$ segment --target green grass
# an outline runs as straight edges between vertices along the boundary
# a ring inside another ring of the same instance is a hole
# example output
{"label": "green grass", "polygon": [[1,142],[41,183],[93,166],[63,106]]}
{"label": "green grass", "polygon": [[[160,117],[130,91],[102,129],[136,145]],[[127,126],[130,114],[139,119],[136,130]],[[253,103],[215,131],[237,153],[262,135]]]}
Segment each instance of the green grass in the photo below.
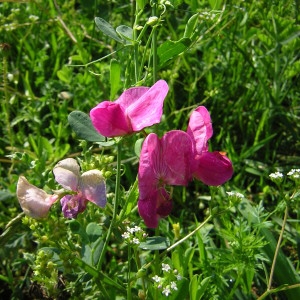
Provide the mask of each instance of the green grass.
{"label": "green grass", "polygon": [[[73,223],[63,218],[58,203],[52,208],[49,219],[41,222],[19,216],[21,212],[15,193],[18,176],[25,175],[31,183],[47,190],[56,189],[51,170],[58,161],[67,157],[78,157],[87,165],[103,163],[105,157],[113,157],[113,164],[108,163],[105,170],[111,172],[111,177],[107,180],[108,192],[112,194],[114,190],[116,152],[114,147],[101,148],[90,142],[80,142],[68,123],[68,114],[76,110],[87,113],[98,103],[115,95],[114,100],[125,89],[137,84],[150,86],[155,78],[167,80],[170,90],[164,105],[163,121],[153,129],[161,135],[171,129],[186,129],[189,115],[196,106],[205,105],[211,114],[214,131],[210,144],[212,149],[226,152],[233,163],[235,172],[233,178],[223,186],[213,190],[196,181],[185,189],[174,187],[174,208],[172,214],[160,223],[160,235],[168,238],[171,244],[178,240],[172,229],[174,224],[179,223],[181,238],[193,230],[213,212],[213,219],[189,239],[171,251],[160,255],[161,262],[166,261],[179,270],[184,277],[177,299],[255,299],[268,290],[268,278],[287,202],[289,214],[277,263],[287,268],[287,281],[280,276],[281,269],[275,268],[273,287],[285,289],[287,285],[299,284],[299,181],[294,185],[288,178],[278,186],[267,175],[278,170],[285,174],[293,168],[300,168],[299,76],[300,70],[299,52],[300,48],[299,1],[233,1],[203,1],[199,0],[171,1],[173,7],[167,5],[158,27],[148,27],[138,44],[124,45],[105,35],[95,27],[94,16],[104,19],[115,28],[121,25],[132,27],[134,23],[143,26],[152,14],[149,1],[137,1],[140,6],[146,5],[139,15],[135,14],[137,8],[128,1],[95,1],[30,1],[26,3],[0,2],[1,83],[0,140],[0,216],[1,239],[0,296],[26,300],[29,294],[39,292],[55,299],[60,299],[53,287],[56,283],[63,296],[72,299],[87,299],[123,296],[127,288],[128,249],[120,237],[126,226],[120,222],[113,232],[100,275],[95,275],[95,266],[85,262],[87,244],[83,237],[90,223],[96,222],[106,235],[113,196],[109,200],[110,205],[103,212],[91,207]],[[121,215],[130,223],[140,224],[141,220],[135,208],[137,192],[134,188],[128,196],[127,191],[133,186],[136,176],[138,159],[134,151],[134,144],[143,134],[138,134],[125,139],[122,145],[123,175],[121,179],[121,203],[133,209]],[[133,249],[131,258],[132,298],[137,299],[138,291],[146,285],[148,299],[165,299],[156,294],[151,278],[158,270],[158,265],[149,263],[158,257],[149,252]],[[243,193],[252,208],[233,205],[229,210],[229,200],[226,191],[233,190]],[[300,293],[299,288],[275,292],[278,299],[297,299]],[[38,276],[32,272],[47,261],[53,261],[55,265],[48,273]],[[161,52],[166,41],[173,41],[173,48],[182,47],[182,51],[167,54]],[[158,64],[153,68],[153,38],[157,34]],[[136,264],[134,254],[141,254],[140,265]],[[39,251],[47,247],[47,259]],[[70,260],[71,253],[76,253],[77,261]],[[144,265],[146,274],[136,272]],[[164,11],[161,7],[157,7],[157,16]],[[185,295],[179,293],[184,290],[189,292]],[[113,285],[105,276],[114,280]],[[137,37],[141,31],[134,32]]]}

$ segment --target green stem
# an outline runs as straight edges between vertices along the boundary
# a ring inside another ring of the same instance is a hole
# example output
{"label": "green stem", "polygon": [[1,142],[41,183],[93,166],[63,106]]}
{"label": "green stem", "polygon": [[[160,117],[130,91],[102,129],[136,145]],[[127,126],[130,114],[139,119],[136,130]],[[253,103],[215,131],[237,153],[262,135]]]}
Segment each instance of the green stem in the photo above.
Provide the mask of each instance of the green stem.
{"label": "green stem", "polygon": [[116,177],[115,196],[115,200],[113,210],[113,214],[109,228],[106,237],[101,254],[99,260],[97,267],[98,270],[100,270],[104,259],[105,254],[107,250],[108,243],[110,239],[112,233],[112,229],[116,226],[115,225],[118,209],[118,207],[120,195],[120,187],[121,167],[121,148],[120,141],[118,141],[117,144],[117,172]]}
{"label": "green stem", "polygon": [[287,224],[288,210],[288,205],[286,205],[284,217],[282,226],[280,234],[275,251],[273,260],[270,273],[269,281],[268,285],[267,290],[270,290],[271,288],[273,278],[275,269],[276,262],[280,247],[282,241],[283,235],[285,228],[286,222]]}
{"label": "green stem", "polygon": [[139,64],[138,59],[139,61],[138,54],[138,46],[139,44],[137,40],[137,29],[138,21],[140,14],[138,11],[139,10],[137,2],[135,2],[135,20],[133,26],[133,40],[134,46],[133,44],[134,52],[134,73],[135,83],[137,83],[139,79],[138,74],[138,68]]}
{"label": "green stem", "polygon": [[[152,42],[152,48],[153,66],[153,85],[157,80],[157,29],[156,31],[157,27],[155,25],[153,29]],[[157,2],[155,1],[153,1],[152,14],[152,16],[156,16],[157,12]]]}
{"label": "green stem", "polygon": [[131,290],[131,284],[130,280],[131,276],[131,248],[128,244],[128,265],[127,282],[127,300],[131,300],[132,299]]}

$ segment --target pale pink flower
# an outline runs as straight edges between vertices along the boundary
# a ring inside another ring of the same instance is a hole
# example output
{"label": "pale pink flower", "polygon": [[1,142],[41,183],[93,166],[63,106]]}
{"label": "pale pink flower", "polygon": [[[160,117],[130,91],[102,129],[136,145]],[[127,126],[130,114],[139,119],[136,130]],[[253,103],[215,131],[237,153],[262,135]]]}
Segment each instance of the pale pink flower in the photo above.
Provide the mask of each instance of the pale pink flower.
{"label": "pale pink flower", "polygon": [[64,196],[61,200],[62,210],[66,218],[75,218],[77,214],[85,210],[87,202],[87,200],[101,207],[104,207],[106,203],[106,187],[104,178],[100,170],[90,170],[80,175],[80,168],[76,160],[72,158],[68,158],[61,161],[54,167],[53,171],[56,181],[65,189],[70,191],[70,194]]}
{"label": "pale pink flower", "polygon": [[29,183],[24,176],[20,176],[17,185],[17,197],[21,207],[25,214],[31,217],[36,218],[42,218],[46,217],[53,203],[58,199],[58,195],[49,195],[43,190]]}

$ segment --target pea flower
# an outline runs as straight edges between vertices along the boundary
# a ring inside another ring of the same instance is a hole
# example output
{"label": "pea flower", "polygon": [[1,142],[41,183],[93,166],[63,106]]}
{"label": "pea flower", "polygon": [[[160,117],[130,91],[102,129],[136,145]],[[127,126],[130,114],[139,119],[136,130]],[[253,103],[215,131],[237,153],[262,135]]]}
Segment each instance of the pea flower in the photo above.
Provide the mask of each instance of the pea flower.
{"label": "pea flower", "polygon": [[101,207],[104,207],[106,203],[106,187],[104,178],[100,170],[90,170],[80,175],[80,168],[76,160],[72,158],[68,158],[61,161],[54,167],[53,171],[56,181],[65,189],[70,191],[69,194],[64,196],[61,200],[62,209],[63,213],[66,218],[74,218],[81,212],[85,210],[87,202],[87,200]]}
{"label": "pea flower", "polygon": [[200,106],[194,110],[190,117],[187,132],[191,139],[193,144],[193,158],[191,166],[191,170],[193,177],[210,186],[217,186],[222,184],[229,180],[232,176],[233,172],[232,164],[228,157],[224,153],[216,151],[212,152],[208,152],[208,140],[212,137],[213,133],[212,125],[210,115],[206,108],[204,106]]}
{"label": "pea flower", "polygon": [[153,125],[159,123],[162,115],[163,102],[168,92],[168,84],[163,80],[158,80],[151,88],[147,87],[134,87],[124,91],[118,99],[114,102],[108,101],[104,101],[100,103],[90,111],[90,115],[92,123],[96,130],[102,135],[106,137],[112,137],[121,136],[137,132],[145,128]]}
{"label": "pea flower", "polygon": [[199,106],[191,115],[188,126],[187,132],[176,130],[171,131],[167,133],[160,139],[153,133],[147,136],[143,144],[140,156],[140,161],[138,174],[139,188],[139,194],[138,207],[140,216],[144,219],[146,225],[151,228],[157,227],[159,219],[167,216],[171,212],[172,206],[172,200],[170,195],[166,189],[166,185],[173,185],[186,186],[191,179],[195,178],[208,185],[217,186],[222,184],[231,178],[233,171],[232,163],[225,154],[217,151],[213,152],[208,152],[208,140],[212,137],[213,132],[210,115],[205,106]]}
{"label": "pea flower", "polygon": [[170,195],[166,189],[167,185],[187,185],[190,178],[190,164],[192,145],[191,140],[187,133],[179,130],[174,130],[166,133],[160,140],[156,134],[152,133],[148,135],[143,144],[140,156],[140,161],[138,174],[139,190],[138,210],[145,223],[149,228],[153,228],[157,227],[159,219],[167,216],[171,212],[172,206],[172,200]]}
{"label": "pea flower", "polygon": [[46,217],[53,203],[58,199],[58,195],[52,195],[48,194],[43,190],[29,183],[24,176],[20,176],[18,180],[17,187],[17,197],[21,207],[25,214],[33,218],[42,218]]}

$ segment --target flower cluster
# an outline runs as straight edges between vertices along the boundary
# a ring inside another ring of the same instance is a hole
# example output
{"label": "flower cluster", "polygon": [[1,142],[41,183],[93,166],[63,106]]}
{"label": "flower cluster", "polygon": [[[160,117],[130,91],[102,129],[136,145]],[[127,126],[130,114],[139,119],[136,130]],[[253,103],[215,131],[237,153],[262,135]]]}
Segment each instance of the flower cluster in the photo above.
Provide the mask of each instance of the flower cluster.
{"label": "flower cluster", "polygon": [[126,230],[122,235],[122,237],[127,244],[134,245],[138,245],[146,239],[147,235],[143,229],[141,227],[137,226],[131,227],[127,226]]}
{"label": "flower cluster", "polygon": [[175,268],[174,271],[169,264],[163,263],[162,264],[163,277],[161,277],[157,275],[153,276],[152,279],[154,282],[155,287],[161,290],[162,294],[168,297],[172,292],[177,290],[177,281],[181,281],[182,277]]}
{"label": "flower cluster", "polygon": [[[199,180],[208,185],[217,186],[222,184],[231,178],[233,173],[232,163],[224,153],[216,151],[211,153],[208,149],[208,140],[212,137],[213,132],[210,114],[204,106],[199,106],[191,115],[186,132],[179,130],[172,130],[166,133],[163,137],[159,138],[155,133],[151,133],[146,137],[141,150],[138,174],[139,195],[138,206],[139,213],[148,227],[153,228],[157,227],[160,218],[168,216],[172,209],[172,199],[167,189],[168,185],[185,186],[194,178]],[[163,80],[158,80],[151,88],[143,87],[131,88],[123,92],[115,102],[103,101],[90,111],[91,121],[97,131],[104,136],[109,137],[121,136],[142,130],[146,127],[161,122],[163,102],[168,92],[168,84]]]}
{"label": "flower cluster", "polygon": [[154,132],[148,135],[143,144],[140,156],[140,160],[138,176],[139,186],[139,197],[138,206],[139,212],[148,227],[153,228],[157,227],[159,219],[166,216],[171,212],[172,206],[172,199],[166,188],[169,185],[185,186],[194,178],[199,180],[208,185],[215,186],[221,185],[232,177],[233,171],[232,163],[224,153],[216,151],[214,152],[209,152],[208,147],[208,140],[212,137],[213,131],[209,113],[205,107],[200,106],[191,114],[187,130],[186,132],[179,130],[173,130],[168,132],[160,139]]}
{"label": "flower cluster", "polygon": [[25,177],[21,176],[18,181],[17,186],[17,197],[21,207],[25,213],[27,215],[34,218],[42,218],[46,217],[53,203],[60,198],[63,213],[66,218],[75,218],[79,213],[85,211],[87,200],[101,207],[104,207],[106,203],[106,187],[104,178],[100,170],[90,170],[81,174],[80,173],[80,168],[76,160],[72,158],[68,158],[57,163],[53,170],[55,180],[65,189],[57,194],[50,195],[41,189],[29,183]]}
{"label": "flower cluster", "polygon": [[287,174],[289,177],[295,180],[299,180],[300,178],[300,169],[291,169]]}

